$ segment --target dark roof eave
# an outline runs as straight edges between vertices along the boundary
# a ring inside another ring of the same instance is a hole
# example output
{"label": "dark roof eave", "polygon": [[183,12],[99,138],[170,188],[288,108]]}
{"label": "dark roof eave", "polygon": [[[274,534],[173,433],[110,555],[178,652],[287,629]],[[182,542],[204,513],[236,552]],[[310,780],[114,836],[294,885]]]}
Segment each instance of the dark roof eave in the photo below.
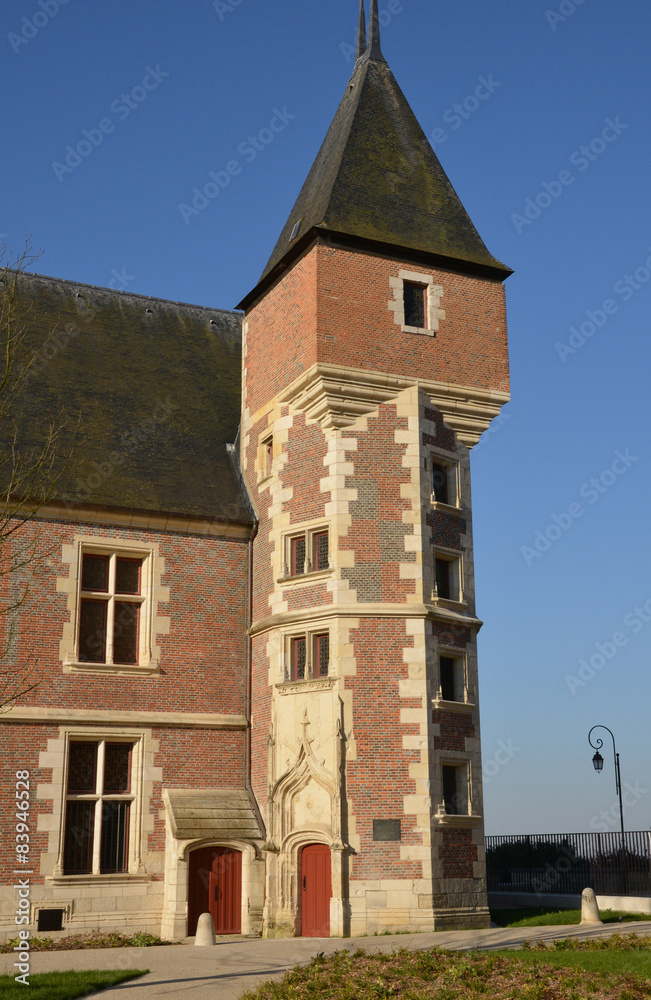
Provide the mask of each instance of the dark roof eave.
{"label": "dark roof eave", "polygon": [[248,517],[231,518],[224,515],[206,514],[184,511],[160,510],[104,504],[96,504],[65,499],[54,496],[46,502],[24,499],[23,503],[27,506],[33,503],[36,508],[30,519],[52,520],[52,515],[47,508],[60,507],[74,512],[80,515],[80,520],[83,520],[83,512],[88,510],[98,514],[134,515],[143,517],[177,519],[181,521],[201,521],[211,525],[224,524],[252,528],[257,522],[257,518],[252,511]]}
{"label": "dark roof eave", "polygon": [[515,272],[506,265],[494,266],[473,261],[449,257],[396,244],[391,244],[335,231],[319,226],[314,226],[291,246],[280,260],[268,273],[264,274],[257,284],[242,300],[235,308],[247,311],[288,268],[309,248],[320,239],[327,240],[330,244],[348,249],[367,251],[377,255],[394,257],[419,263],[432,265],[441,269],[504,282]]}

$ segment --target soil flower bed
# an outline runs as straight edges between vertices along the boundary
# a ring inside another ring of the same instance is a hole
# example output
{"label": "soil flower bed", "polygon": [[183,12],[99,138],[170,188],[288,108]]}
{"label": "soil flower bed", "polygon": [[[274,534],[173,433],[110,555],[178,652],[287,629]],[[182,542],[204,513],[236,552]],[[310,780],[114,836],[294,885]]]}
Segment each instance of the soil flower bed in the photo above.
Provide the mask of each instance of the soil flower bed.
{"label": "soil flower bed", "polygon": [[[30,952],[57,951],[133,947],[148,947],[156,945],[170,945],[176,943],[163,940],[153,935],[138,933],[131,935],[126,935],[118,933],[91,933],[82,935],[75,935],[57,939],[33,937],[30,940]],[[18,944],[18,939],[11,939],[5,944],[0,946],[0,954],[11,953]]]}
{"label": "soil flower bed", "polygon": [[[530,961],[531,950],[526,954],[515,952],[511,955],[482,952],[450,952],[437,949],[421,952],[398,951],[388,955],[379,954],[339,952],[331,956],[318,955],[308,966],[292,970],[281,981],[263,983],[255,990],[246,992],[241,1000],[394,1000],[474,1000],[481,996],[489,1000],[631,1000],[651,998],[651,981],[640,975],[630,974],[620,975],[601,970],[594,972],[572,965],[561,967],[545,964],[543,956],[536,962]],[[600,950],[636,948],[649,951],[651,939],[640,945],[621,939],[616,944],[604,944]],[[577,942],[574,950],[594,950],[594,942]],[[549,951],[561,950],[555,944]]]}

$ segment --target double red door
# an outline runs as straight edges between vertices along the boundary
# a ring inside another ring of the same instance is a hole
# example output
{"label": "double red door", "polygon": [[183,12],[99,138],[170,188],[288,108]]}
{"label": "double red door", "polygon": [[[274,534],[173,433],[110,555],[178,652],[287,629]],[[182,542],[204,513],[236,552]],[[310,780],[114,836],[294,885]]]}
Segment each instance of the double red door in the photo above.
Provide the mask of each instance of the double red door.
{"label": "double red door", "polygon": [[188,934],[194,936],[199,915],[205,911],[212,914],[216,935],[241,934],[241,852],[221,847],[207,847],[190,853],[189,876]]}
{"label": "double red door", "polygon": [[329,847],[322,844],[314,844],[303,847],[301,857],[301,936],[326,937],[330,936],[330,901],[332,893],[331,884],[331,856]]}

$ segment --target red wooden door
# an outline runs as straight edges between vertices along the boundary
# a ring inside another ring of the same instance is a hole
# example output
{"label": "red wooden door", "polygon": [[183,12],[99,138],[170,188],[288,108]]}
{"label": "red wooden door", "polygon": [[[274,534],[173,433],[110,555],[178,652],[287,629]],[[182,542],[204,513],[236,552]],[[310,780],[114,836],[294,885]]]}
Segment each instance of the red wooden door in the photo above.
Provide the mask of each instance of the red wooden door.
{"label": "red wooden door", "polygon": [[213,918],[216,935],[241,934],[241,864],[242,856],[240,852],[221,847],[208,847],[190,853],[188,923],[188,936],[195,934],[199,915],[204,912],[210,912]]}
{"label": "red wooden door", "polygon": [[301,932],[303,936],[330,937],[330,901],[332,893],[331,884],[331,857],[329,848],[322,844],[314,844],[303,847],[301,865]]}

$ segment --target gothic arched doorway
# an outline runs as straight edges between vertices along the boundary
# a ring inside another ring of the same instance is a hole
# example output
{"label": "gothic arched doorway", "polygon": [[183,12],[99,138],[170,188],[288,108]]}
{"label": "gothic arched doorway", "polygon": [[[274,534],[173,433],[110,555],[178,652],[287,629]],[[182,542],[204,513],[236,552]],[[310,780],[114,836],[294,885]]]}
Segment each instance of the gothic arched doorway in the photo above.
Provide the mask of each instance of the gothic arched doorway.
{"label": "gothic arched doorway", "polygon": [[301,936],[330,937],[330,900],[332,895],[331,864],[330,848],[324,844],[311,844],[303,847],[301,854]]}

